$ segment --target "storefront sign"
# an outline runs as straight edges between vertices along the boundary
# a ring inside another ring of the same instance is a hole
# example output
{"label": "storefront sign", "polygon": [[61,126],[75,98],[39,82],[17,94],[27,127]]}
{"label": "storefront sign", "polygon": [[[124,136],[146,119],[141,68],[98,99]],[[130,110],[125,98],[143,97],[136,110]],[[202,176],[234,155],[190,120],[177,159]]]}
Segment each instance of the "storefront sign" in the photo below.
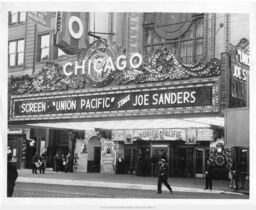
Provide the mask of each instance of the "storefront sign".
{"label": "storefront sign", "polygon": [[42,118],[54,119],[73,118],[83,118],[113,116],[137,115],[166,114],[190,113],[209,112],[218,112],[218,85],[214,81],[206,83],[196,84],[173,85],[167,84],[157,88],[153,88],[149,87],[123,90],[113,90],[91,93],[87,91],[78,91],[71,93],[47,94],[49,95],[42,94],[18,96],[12,96],[12,106],[11,120],[42,120]]}
{"label": "storefront sign", "polygon": [[70,54],[77,54],[78,51],[87,47],[88,43],[88,31],[89,13],[71,12],[57,12],[56,17],[57,21],[56,22],[56,30],[54,36],[54,45],[62,49],[65,53]]}
{"label": "storefront sign", "polygon": [[90,55],[89,60],[84,59],[81,61],[75,61],[74,63],[70,62],[64,64],[63,68],[63,72],[67,77],[80,74],[81,75],[86,74],[92,78],[97,82],[99,82],[105,79],[106,79],[107,74],[108,75],[112,72],[118,71],[122,71],[127,68],[128,63],[132,69],[136,69],[140,67],[143,61],[141,54],[137,53],[132,54],[129,61],[125,55],[119,55],[116,59],[112,58],[108,53],[106,53],[104,49],[102,52],[98,52],[98,54],[94,53],[93,55]]}
{"label": "storefront sign", "polygon": [[196,129],[187,129],[186,132],[186,139],[185,144],[196,144],[196,140],[197,136]]}
{"label": "storefront sign", "polygon": [[233,45],[233,49],[230,51],[231,57],[231,75],[232,73],[231,80],[231,96],[234,98],[246,101],[247,93],[247,85],[249,70],[249,56],[248,52],[243,49],[241,49],[238,44],[238,46],[234,47]]}
{"label": "storefront sign", "polygon": [[213,135],[213,130],[209,129],[197,129],[197,141],[212,141],[214,140]]}
{"label": "storefront sign", "polygon": [[36,23],[44,26],[49,28],[50,26],[50,20],[47,14],[47,12],[28,12],[27,15],[27,17]]}
{"label": "storefront sign", "polygon": [[200,129],[189,128],[187,129],[147,129],[133,130],[133,139],[138,139],[152,141],[157,141],[162,140],[173,141],[180,140],[185,141],[186,144],[194,144],[198,141],[213,141],[213,130],[209,129],[202,128]]}
{"label": "storefront sign", "polygon": [[115,141],[124,141],[125,139],[125,135],[124,130],[113,130],[112,133],[112,140]]}
{"label": "storefront sign", "polygon": [[133,134],[135,138],[145,140],[172,140],[185,140],[186,138],[186,130],[184,129],[144,129],[142,130],[134,130],[134,134]]}
{"label": "storefront sign", "polygon": [[8,134],[22,134],[23,132],[21,129],[13,130],[8,129]]}

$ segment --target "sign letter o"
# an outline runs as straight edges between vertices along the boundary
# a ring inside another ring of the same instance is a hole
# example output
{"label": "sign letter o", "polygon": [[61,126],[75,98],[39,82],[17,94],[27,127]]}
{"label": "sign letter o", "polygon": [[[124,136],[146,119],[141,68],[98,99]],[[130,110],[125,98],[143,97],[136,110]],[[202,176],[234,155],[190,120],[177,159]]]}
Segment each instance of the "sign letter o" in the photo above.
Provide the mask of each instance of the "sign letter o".
{"label": "sign letter o", "polygon": [[[139,68],[141,65],[143,60],[141,54],[139,53],[135,53],[130,57],[130,61],[128,62],[130,62],[130,66],[134,69]],[[133,59],[136,58],[138,59],[138,63],[136,64],[133,63]]]}
{"label": "sign letter o", "polygon": [[[83,33],[83,25],[81,19],[75,16],[71,16],[68,23],[68,29],[71,36],[75,39],[80,39]],[[79,28],[78,32],[76,32],[72,29],[74,28],[72,27],[74,22],[76,22],[78,24]]]}

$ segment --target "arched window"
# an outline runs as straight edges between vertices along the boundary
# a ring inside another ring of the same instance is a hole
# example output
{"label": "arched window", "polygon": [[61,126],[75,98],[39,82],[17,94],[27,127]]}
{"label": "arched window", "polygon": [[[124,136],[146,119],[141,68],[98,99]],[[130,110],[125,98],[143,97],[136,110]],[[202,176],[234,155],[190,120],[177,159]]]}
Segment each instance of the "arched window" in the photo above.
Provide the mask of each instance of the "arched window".
{"label": "arched window", "polygon": [[143,41],[144,51],[145,55],[149,55],[155,50],[161,47],[166,48],[170,51],[174,53],[182,62],[187,63],[193,63],[199,61],[203,56],[203,42],[204,38],[203,36],[204,26],[203,22],[204,14],[180,13],[144,13],[143,32]]}

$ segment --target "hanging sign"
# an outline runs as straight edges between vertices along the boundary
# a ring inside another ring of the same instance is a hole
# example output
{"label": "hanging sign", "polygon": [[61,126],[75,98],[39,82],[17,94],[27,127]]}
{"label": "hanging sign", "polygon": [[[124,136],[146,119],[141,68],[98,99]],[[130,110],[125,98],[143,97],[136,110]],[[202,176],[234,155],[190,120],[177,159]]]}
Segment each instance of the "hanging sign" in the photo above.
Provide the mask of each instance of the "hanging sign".
{"label": "hanging sign", "polygon": [[[247,93],[247,88],[249,69],[249,64],[250,66],[249,57],[249,53],[244,49],[242,49],[238,44],[237,46],[233,46],[230,52],[231,58],[231,96],[234,98],[246,101]],[[246,41],[249,42],[245,39],[244,42]]]}
{"label": "hanging sign", "polygon": [[213,141],[214,139],[213,134],[213,130],[211,129],[197,129],[197,141]]}
{"label": "hanging sign", "polygon": [[81,12],[83,13],[77,12],[57,12],[56,15],[56,28],[54,36],[54,45],[58,47],[63,50],[66,54],[76,54],[82,49],[87,48],[88,44],[88,31],[89,17],[89,13]]}
{"label": "hanging sign", "polygon": [[190,128],[192,129],[187,129],[186,134],[186,139],[185,144],[196,144],[196,137],[197,139],[196,129],[194,129]]}
{"label": "hanging sign", "polygon": [[169,140],[173,141],[178,140],[185,140],[186,138],[186,130],[184,129],[143,129],[141,130],[134,130],[134,134],[133,134],[135,138],[145,140]]}
{"label": "hanging sign", "polygon": [[37,24],[43,25],[44,26],[50,28],[50,19],[48,14],[46,13],[48,12],[27,12],[27,17],[33,21]]}

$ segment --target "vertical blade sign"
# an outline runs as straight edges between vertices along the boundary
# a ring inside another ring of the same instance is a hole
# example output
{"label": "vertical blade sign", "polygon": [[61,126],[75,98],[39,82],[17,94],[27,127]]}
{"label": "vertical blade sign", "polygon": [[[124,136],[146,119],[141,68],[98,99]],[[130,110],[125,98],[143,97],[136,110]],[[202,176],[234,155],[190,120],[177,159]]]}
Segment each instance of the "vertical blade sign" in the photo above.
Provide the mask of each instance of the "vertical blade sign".
{"label": "vertical blade sign", "polygon": [[79,50],[86,48],[87,48],[88,44],[88,27],[89,13],[71,12],[57,12],[56,15],[56,27],[54,37],[54,45],[58,47],[63,50],[66,54],[77,54]]}

